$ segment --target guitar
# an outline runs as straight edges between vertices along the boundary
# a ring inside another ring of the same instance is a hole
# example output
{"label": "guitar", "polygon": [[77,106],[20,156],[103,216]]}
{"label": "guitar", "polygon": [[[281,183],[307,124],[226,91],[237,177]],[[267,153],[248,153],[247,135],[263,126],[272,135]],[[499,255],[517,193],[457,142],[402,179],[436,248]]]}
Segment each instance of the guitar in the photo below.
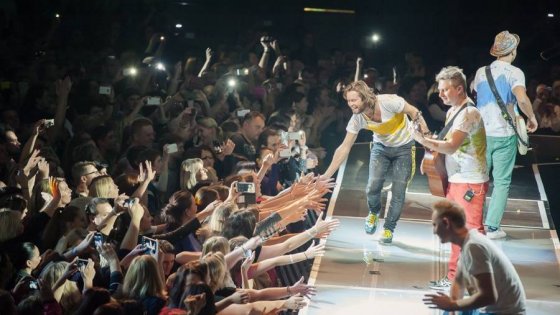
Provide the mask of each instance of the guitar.
{"label": "guitar", "polygon": [[[421,173],[428,177],[428,184],[430,192],[433,196],[445,197],[448,185],[448,177],[445,165],[445,155],[436,151],[432,151],[424,146],[425,151],[423,159],[420,167]],[[422,132],[418,121],[416,119],[413,123],[415,129]]]}
{"label": "guitar", "polygon": [[421,168],[421,172],[428,177],[428,182],[430,193],[435,196],[445,197],[448,185],[448,178],[446,169],[445,164],[445,155],[441,153],[434,151],[425,148],[425,153],[422,161]]}

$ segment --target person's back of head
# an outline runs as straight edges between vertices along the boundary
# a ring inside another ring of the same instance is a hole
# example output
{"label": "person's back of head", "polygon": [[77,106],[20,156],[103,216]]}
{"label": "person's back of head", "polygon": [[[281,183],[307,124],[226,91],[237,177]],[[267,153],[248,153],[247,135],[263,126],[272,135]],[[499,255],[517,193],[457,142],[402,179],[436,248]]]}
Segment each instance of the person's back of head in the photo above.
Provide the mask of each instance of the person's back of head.
{"label": "person's back of head", "polygon": [[2,314],[9,315],[15,315],[16,313],[16,307],[15,302],[10,292],[0,289],[0,310],[2,310]]}
{"label": "person's back of head", "polygon": [[127,299],[123,300],[120,300],[120,304],[122,308],[123,312],[123,314],[130,315],[145,315],[145,309],[143,305],[140,301],[132,299]]}
{"label": "person's back of head", "polygon": [[[40,296],[38,295],[32,295],[19,302],[16,309],[17,310],[17,314],[34,315],[43,315],[43,303]],[[4,309],[2,309],[2,314],[4,314]]]}
{"label": "person's back of head", "polygon": [[161,279],[160,271],[156,261],[151,255],[142,255],[133,259],[133,260],[127,272],[123,282],[123,291],[125,295],[131,298],[140,299],[151,297],[159,297],[163,296],[164,285]]}
{"label": "person's back of head", "polygon": [[236,212],[232,213],[226,221],[222,233],[222,235],[228,239],[238,236],[244,236],[247,238],[251,238],[253,235],[257,219],[251,211],[243,210]]}
{"label": "person's back of head", "polygon": [[125,313],[123,308],[119,303],[115,302],[109,302],[98,307],[93,313],[93,315],[131,315],[133,314],[127,312]]}
{"label": "person's back of head", "polygon": [[457,228],[464,228],[466,225],[466,218],[464,209],[460,205],[455,202],[445,199],[433,203],[432,207],[434,214],[433,218],[439,219],[446,218]]}
{"label": "person's back of head", "polygon": [[111,293],[105,288],[94,287],[86,290],[83,294],[82,302],[74,314],[77,315],[89,315],[93,314],[98,307],[110,302],[111,302]]}

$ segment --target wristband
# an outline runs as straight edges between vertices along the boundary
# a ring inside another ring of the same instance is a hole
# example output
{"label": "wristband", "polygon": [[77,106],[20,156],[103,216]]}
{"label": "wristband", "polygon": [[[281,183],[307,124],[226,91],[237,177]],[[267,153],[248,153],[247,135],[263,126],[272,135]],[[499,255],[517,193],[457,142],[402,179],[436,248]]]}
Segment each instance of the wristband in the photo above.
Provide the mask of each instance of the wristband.
{"label": "wristband", "polygon": [[289,286],[287,286],[286,288],[287,290],[287,292],[291,297],[292,293]]}
{"label": "wristband", "polygon": [[309,260],[309,257],[305,254],[307,253],[303,252],[304,256],[305,256],[306,260]]}
{"label": "wristband", "polygon": [[289,255],[290,260],[292,264],[294,264],[293,255]]}

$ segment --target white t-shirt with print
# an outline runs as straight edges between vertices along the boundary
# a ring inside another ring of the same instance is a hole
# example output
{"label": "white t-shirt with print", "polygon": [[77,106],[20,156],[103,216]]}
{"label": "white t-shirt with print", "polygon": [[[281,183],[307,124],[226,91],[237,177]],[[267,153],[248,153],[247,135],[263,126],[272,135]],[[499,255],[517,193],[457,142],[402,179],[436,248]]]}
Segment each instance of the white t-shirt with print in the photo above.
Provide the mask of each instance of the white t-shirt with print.
{"label": "white t-shirt with print", "polygon": [[[399,147],[412,141],[413,139],[411,131],[412,124],[405,113],[404,118],[405,122],[402,128],[392,134],[386,135],[381,135],[374,132],[373,135],[373,142],[378,142],[389,147]],[[377,96],[377,103],[381,111],[381,123],[385,122],[393,118],[397,114],[403,112],[406,101],[401,97],[391,94],[382,94]],[[358,134],[361,129],[367,129],[368,123],[374,125],[381,124],[366,120],[363,114],[353,114],[349,121],[346,129],[348,133]]]}
{"label": "white t-shirt with print", "polygon": [[476,229],[471,229],[464,243],[458,263],[457,268],[456,280],[470,293],[474,293],[475,284],[475,280],[474,276],[482,274],[489,273],[493,275],[494,283],[497,290],[497,302],[493,305],[488,306],[482,309],[487,313],[504,314],[525,314],[526,304],[526,295],[521,281],[513,265],[505,254],[490,240],[485,236],[479,233]]}
{"label": "white t-shirt with print", "polygon": [[[493,94],[486,77],[485,67],[482,67],[477,70],[473,85],[474,89],[477,93],[477,107],[481,112],[485,125],[487,136],[502,137],[516,135],[513,129],[502,116],[502,112]],[[512,91],[515,87],[520,86],[525,88],[525,77],[523,72],[518,68],[506,62],[495,60],[490,66],[497,90],[507,107],[516,106],[517,101]]]}
{"label": "white t-shirt with print", "polygon": [[[452,154],[446,154],[445,159],[446,168],[448,175],[448,181],[454,183],[468,183],[477,184],[487,182],[488,180],[486,160],[486,138],[485,127],[478,109],[473,106],[468,106],[460,112],[455,119],[445,138],[450,138],[453,131],[458,130],[467,134],[464,141],[456,151]],[[452,107],[448,110],[446,121],[452,119],[461,107]]]}

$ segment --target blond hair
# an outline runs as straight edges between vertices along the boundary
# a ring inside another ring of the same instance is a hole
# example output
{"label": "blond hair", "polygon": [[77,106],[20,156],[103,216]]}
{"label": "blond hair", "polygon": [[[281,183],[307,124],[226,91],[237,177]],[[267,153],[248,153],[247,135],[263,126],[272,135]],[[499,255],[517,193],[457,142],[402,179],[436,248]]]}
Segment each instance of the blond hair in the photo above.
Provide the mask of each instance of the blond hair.
{"label": "blond hair", "polygon": [[209,253],[202,258],[201,262],[208,264],[208,271],[210,279],[208,284],[214,293],[219,289],[226,287],[228,285],[235,286],[232,280],[226,263],[224,254],[220,252],[214,253]]}
{"label": "blond hair", "polygon": [[227,219],[233,212],[238,211],[237,205],[235,203],[231,203],[227,202],[229,203],[224,203],[217,206],[213,212],[209,220],[208,225],[213,234],[220,234],[224,227],[225,223]]}
{"label": "blond hair", "polygon": [[188,159],[183,161],[181,167],[180,185],[181,189],[192,189],[197,183],[196,175],[203,167],[203,161],[199,158]]}
{"label": "blond hair", "polygon": [[[57,296],[56,292],[61,292],[60,297],[57,301],[61,306],[66,314],[71,314],[79,305],[81,301],[81,294],[75,282],[67,280],[65,280],[63,285],[58,288],[55,292],[55,297]],[[55,284],[63,275],[69,263],[64,261],[58,262],[51,262],[41,271],[40,278],[44,281],[44,285],[50,286],[52,288]]]}
{"label": "blond hair", "polygon": [[142,255],[133,259],[133,260],[127,272],[123,282],[123,291],[129,298],[140,299],[151,296],[160,297],[164,297],[164,282],[163,284],[161,273],[155,258],[149,255]]}
{"label": "blond hair", "polygon": [[358,93],[362,101],[369,106],[372,107],[376,104],[377,98],[370,87],[363,81],[359,80],[359,81],[352,82],[344,88],[343,95],[344,99],[347,99],[347,92],[354,91]]}
{"label": "blond hair", "polygon": [[93,179],[89,187],[88,186],[89,192],[89,197],[110,198],[114,198],[117,196],[112,196],[111,193],[113,185],[115,185],[113,180],[111,176],[107,175],[102,175]]}
{"label": "blond hair", "polygon": [[211,237],[205,241],[202,247],[202,256],[207,255],[205,254],[211,253],[220,252],[224,254],[224,255],[229,253],[230,252],[230,248],[228,242],[228,241],[225,237],[219,236],[213,236]]}
{"label": "blond hair", "polygon": [[433,203],[432,209],[435,214],[437,219],[441,219],[445,217],[449,219],[457,228],[465,227],[466,219],[465,212],[461,205],[455,202],[445,199]]}
{"label": "blond hair", "polygon": [[462,69],[455,66],[449,66],[441,69],[439,73],[435,77],[436,82],[443,80],[447,80],[451,81],[454,87],[463,86],[463,92],[466,93],[467,87],[466,77]]}

